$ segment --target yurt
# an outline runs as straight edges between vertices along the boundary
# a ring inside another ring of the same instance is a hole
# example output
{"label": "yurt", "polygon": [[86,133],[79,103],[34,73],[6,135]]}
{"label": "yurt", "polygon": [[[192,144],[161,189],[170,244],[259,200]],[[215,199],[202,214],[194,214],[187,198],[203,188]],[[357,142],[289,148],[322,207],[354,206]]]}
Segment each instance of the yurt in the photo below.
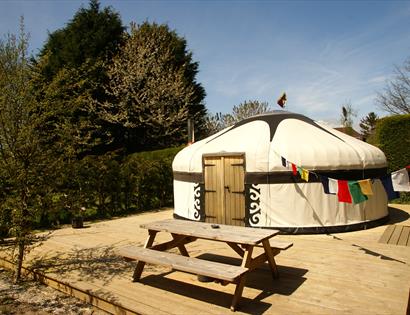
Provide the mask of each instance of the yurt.
{"label": "yurt", "polygon": [[[326,125],[312,120],[302,115],[285,111],[275,111],[246,119],[211,136],[186,147],[177,154],[173,162],[174,190],[174,218],[185,219],[221,224],[238,225],[261,228],[273,228],[289,233],[325,233],[349,231],[367,228],[384,223],[388,217],[387,197],[380,178],[386,174],[386,158],[382,151],[369,144],[349,136]],[[367,182],[371,192],[360,202],[341,200],[339,193],[332,192],[332,184],[353,181]]]}

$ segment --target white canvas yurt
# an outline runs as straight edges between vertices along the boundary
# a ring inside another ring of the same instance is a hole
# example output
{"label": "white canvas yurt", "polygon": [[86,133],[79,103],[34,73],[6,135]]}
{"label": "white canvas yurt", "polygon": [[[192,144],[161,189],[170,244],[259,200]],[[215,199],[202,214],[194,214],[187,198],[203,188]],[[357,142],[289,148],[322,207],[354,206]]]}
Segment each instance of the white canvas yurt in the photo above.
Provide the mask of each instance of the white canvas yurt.
{"label": "white canvas yurt", "polygon": [[[386,159],[382,151],[375,147],[301,115],[284,111],[276,111],[248,118],[207,138],[186,147],[177,154],[173,162],[174,186],[174,218],[202,221],[214,223],[276,229],[290,233],[325,233],[357,230],[384,223],[388,215],[386,194],[379,178],[386,174]],[[321,178],[351,180],[372,179],[371,186],[373,193],[366,201],[357,204],[340,202],[337,195],[325,193]],[[293,174],[290,162],[310,172],[308,182]]]}

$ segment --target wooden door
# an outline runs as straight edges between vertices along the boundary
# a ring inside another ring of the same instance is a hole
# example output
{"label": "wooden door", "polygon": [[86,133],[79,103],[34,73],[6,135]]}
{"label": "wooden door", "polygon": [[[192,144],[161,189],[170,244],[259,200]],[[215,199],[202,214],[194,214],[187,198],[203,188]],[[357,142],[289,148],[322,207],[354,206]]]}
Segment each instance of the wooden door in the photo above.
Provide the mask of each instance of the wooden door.
{"label": "wooden door", "polygon": [[245,173],[244,156],[240,155],[204,156],[205,203],[206,222],[244,226],[245,210],[244,177]]}

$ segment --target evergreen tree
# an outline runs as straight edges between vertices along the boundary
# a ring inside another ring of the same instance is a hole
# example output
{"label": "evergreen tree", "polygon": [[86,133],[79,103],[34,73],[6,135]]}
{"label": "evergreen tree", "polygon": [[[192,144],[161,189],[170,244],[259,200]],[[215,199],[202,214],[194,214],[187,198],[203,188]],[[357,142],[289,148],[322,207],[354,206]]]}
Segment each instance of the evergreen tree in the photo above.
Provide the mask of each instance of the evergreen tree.
{"label": "evergreen tree", "polygon": [[51,33],[38,59],[35,67],[37,74],[34,85],[37,93],[37,99],[42,102],[39,110],[44,118],[43,126],[44,136],[49,140],[60,141],[62,149],[69,150],[79,158],[89,154],[101,154],[108,150],[110,138],[109,133],[110,124],[99,119],[98,108],[93,106],[93,102],[103,102],[107,98],[103,87],[107,82],[107,65],[112,57],[118,50],[124,39],[124,28],[118,14],[110,8],[100,9],[98,0],[91,0],[88,8],[81,8],[64,28]]}
{"label": "evergreen tree", "polygon": [[41,57],[47,56],[47,61],[43,66],[42,72],[48,81],[52,80],[62,68],[78,68],[88,60],[92,62],[99,60],[107,60],[113,56],[118,50],[119,46],[122,42],[124,30],[119,14],[108,7],[101,10],[100,5],[98,0],[90,0],[89,8],[80,8],[69,23],[63,28],[54,32],[49,34],[47,41],[40,53]]}
{"label": "evergreen tree", "polygon": [[374,134],[376,127],[377,120],[380,118],[373,112],[370,112],[367,116],[361,119],[360,122],[359,127],[360,125],[362,136],[363,134],[364,139],[367,139]]}

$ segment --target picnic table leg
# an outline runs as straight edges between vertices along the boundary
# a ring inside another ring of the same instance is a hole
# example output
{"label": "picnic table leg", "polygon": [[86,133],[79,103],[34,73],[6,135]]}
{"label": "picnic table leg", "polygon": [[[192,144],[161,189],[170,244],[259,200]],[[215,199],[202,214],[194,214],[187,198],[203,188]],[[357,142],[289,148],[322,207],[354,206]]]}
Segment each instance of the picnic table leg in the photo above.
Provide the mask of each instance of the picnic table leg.
{"label": "picnic table leg", "polygon": [[244,287],[246,280],[246,274],[245,274],[241,276],[239,281],[236,287],[233,299],[230,307],[231,311],[236,311],[236,308],[239,301],[242,295]]}
{"label": "picnic table leg", "polygon": [[273,252],[271,247],[270,246],[269,240],[264,240],[262,242],[269,265],[272,272],[273,278],[275,279],[279,277],[277,266],[275,261]]}
{"label": "picnic table leg", "polygon": [[[139,260],[133,274],[133,281],[135,282],[139,281],[140,278],[143,270],[145,266],[145,262]],[[148,248],[152,246],[156,235],[157,233],[157,231],[153,231],[149,230],[149,235],[144,245],[144,248]]]}
{"label": "picnic table leg", "polygon": [[[238,303],[242,295],[246,280],[247,274],[248,273],[244,273],[240,278],[237,284],[232,302],[231,303],[231,308],[230,306],[231,311],[235,311]],[[247,246],[244,252],[243,258],[241,266],[244,267],[250,267],[251,265],[252,258],[253,246]]]}
{"label": "picnic table leg", "polygon": [[[177,245],[178,248],[182,256],[190,257],[189,256],[188,252],[184,244],[179,244],[181,245]],[[186,236],[176,234],[172,233],[171,236],[172,234],[173,239],[177,241],[186,238]]]}

